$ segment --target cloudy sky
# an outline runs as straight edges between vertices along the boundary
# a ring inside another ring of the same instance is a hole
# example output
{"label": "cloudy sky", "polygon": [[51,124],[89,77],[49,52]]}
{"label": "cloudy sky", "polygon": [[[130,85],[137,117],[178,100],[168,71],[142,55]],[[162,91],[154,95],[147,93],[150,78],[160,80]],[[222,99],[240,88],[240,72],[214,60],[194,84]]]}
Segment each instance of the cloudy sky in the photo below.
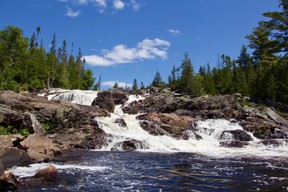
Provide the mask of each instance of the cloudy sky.
{"label": "cloudy sky", "polygon": [[79,46],[87,63],[86,67],[92,69],[97,81],[101,74],[103,88],[110,88],[116,81],[123,86],[131,84],[136,77],[139,86],[142,80],[146,86],[152,81],[158,69],[165,82],[174,64],[179,67],[186,51],[189,55],[197,72],[200,65],[205,65],[209,62],[211,66],[216,66],[217,59],[219,54],[227,54],[233,58],[237,58],[242,45],[248,43],[244,36],[249,34],[259,21],[264,19],[262,12],[278,10],[278,0],[272,0],[1,0],[0,25],[1,31],[5,26],[12,25],[22,28],[25,36],[30,37],[37,27],[41,26],[41,37],[48,51],[54,33],[56,33],[57,45],[61,46],[64,39],[68,42],[69,53],[73,42],[75,51]]}

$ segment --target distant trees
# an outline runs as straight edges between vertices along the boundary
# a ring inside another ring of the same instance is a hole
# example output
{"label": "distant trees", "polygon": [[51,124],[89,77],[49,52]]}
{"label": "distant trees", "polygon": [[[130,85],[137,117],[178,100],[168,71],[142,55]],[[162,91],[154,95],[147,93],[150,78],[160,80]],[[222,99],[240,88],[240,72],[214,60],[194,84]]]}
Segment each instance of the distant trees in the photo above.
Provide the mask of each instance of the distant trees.
{"label": "distant trees", "polygon": [[[262,14],[269,19],[266,21],[260,21],[258,26],[254,28],[251,34],[245,37],[250,41],[247,46],[242,46],[240,53],[237,59],[231,59],[230,56],[222,54],[218,60],[217,67],[211,68],[209,63],[205,66],[200,66],[198,73],[195,73],[193,64],[186,52],[184,58],[180,66],[173,66],[170,74],[168,77],[168,82],[166,86],[174,91],[187,94],[192,97],[196,97],[205,94],[211,95],[240,93],[258,99],[270,101],[273,105],[278,102],[284,103],[288,106],[288,56],[287,52],[288,48],[288,14],[288,0],[280,0],[280,6],[283,10],[279,12],[270,12]],[[158,70],[151,85],[157,86],[161,79]],[[248,47],[251,49],[252,55],[248,53]],[[163,81],[162,85],[166,85]]]}
{"label": "distant trees", "polygon": [[152,86],[157,87],[165,87],[165,82],[163,81],[159,71],[157,71],[154,78],[152,82]]}
{"label": "distant trees", "polygon": [[32,34],[30,40],[23,36],[22,30],[13,26],[7,26],[4,30],[0,30],[0,89],[8,89],[16,91],[29,90],[37,90],[45,88],[56,87],[71,89],[91,89],[94,83],[95,79],[91,70],[89,69],[85,70],[84,63],[82,56],[81,49],[79,49],[78,54],[75,59],[72,50],[69,56],[67,52],[67,43],[64,39],[62,47],[56,48],[56,34],[53,35],[49,52],[47,54],[42,42],[39,47],[39,36],[41,31],[41,27],[37,27],[36,32]]}

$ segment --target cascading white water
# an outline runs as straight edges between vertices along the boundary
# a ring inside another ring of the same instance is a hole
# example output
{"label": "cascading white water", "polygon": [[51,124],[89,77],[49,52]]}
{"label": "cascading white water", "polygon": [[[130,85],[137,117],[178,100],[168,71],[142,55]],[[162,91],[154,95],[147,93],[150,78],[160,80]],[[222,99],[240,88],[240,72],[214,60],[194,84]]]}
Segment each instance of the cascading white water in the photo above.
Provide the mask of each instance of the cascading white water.
{"label": "cascading white water", "polygon": [[[202,121],[198,121],[194,131],[203,138],[199,140],[195,139],[195,135],[191,130],[187,130],[188,140],[176,139],[166,135],[160,136],[155,136],[150,134],[141,127],[138,120],[136,118],[137,115],[124,114],[119,104],[115,109],[114,113],[111,114],[111,117],[97,117],[96,119],[100,127],[108,134],[112,135],[107,145],[100,150],[108,151],[114,149],[122,150],[118,143],[129,140],[138,140],[141,144],[141,148],[138,148],[139,151],[156,152],[189,152],[218,157],[237,156],[277,156],[288,157],[288,146],[286,142],[279,146],[267,146],[262,143],[250,133],[248,133],[253,139],[253,141],[249,141],[247,146],[242,148],[222,147],[220,145],[220,136],[223,131],[239,130],[244,131],[242,127],[238,123],[234,123],[221,119],[210,119]],[[230,141],[233,140],[233,135],[227,132],[222,136],[222,140]],[[124,119],[127,125],[125,128],[114,122],[118,119]],[[135,96],[130,96],[128,101],[132,102]]]}
{"label": "cascading white water", "polygon": [[98,91],[94,91],[86,90],[88,91],[78,90],[70,90],[58,89],[54,89],[56,90],[51,90],[47,96],[48,100],[64,100],[81,105],[84,105],[91,106],[92,103],[95,98],[97,97]]}

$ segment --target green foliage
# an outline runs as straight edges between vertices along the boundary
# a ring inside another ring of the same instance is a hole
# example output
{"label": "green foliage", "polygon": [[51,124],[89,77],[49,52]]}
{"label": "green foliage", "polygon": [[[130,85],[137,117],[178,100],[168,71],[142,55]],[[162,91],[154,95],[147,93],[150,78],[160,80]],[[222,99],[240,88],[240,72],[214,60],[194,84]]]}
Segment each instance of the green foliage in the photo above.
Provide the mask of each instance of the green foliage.
{"label": "green foliage", "polygon": [[26,129],[17,130],[15,127],[11,126],[9,126],[6,128],[2,126],[0,126],[0,135],[5,135],[16,134],[20,134],[27,137],[29,135],[29,131]]}
{"label": "green foliage", "polygon": [[47,132],[53,129],[53,127],[49,124],[51,123],[45,123],[41,124],[42,126]]}
{"label": "green foliage", "polygon": [[157,71],[154,78],[152,82],[152,86],[157,87],[165,87],[165,82],[163,81],[159,71]]}
{"label": "green foliage", "polygon": [[1,126],[0,127],[0,135],[9,135],[10,134],[9,131],[5,128]]}
{"label": "green foliage", "polygon": [[135,78],[133,82],[132,89],[133,91],[137,91],[138,89],[138,84],[136,79]]}
{"label": "green foliage", "polygon": [[29,132],[27,129],[23,129],[18,132],[18,133],[26,137],[29,136],[30,133]]}
{"label": "green foliage", "polygon": [[41,29],[39,26],[32,35],[29,43],[29,39],[23,36],[22,30],[13,26],[7,26],[4,30],[0,30],[0,90],[13,90],[17,92],[26,90],[30,90],[30,91],[53,87],[58,87],[70,89],[92,89],[94,82],[93,74],[90,69],[84,70],[84,61],[82,61],[82,54],[80,48],[76,60],[71,53],[70,57],[67,53],[67,43],[64,39],[62,47],[58,48],[58,53],[56,53],[57,46],[56,38],[56,34],[54,34],[51,44],[50,52],[46,53],[41,39],[41,45],[39,48],[39,37]]}

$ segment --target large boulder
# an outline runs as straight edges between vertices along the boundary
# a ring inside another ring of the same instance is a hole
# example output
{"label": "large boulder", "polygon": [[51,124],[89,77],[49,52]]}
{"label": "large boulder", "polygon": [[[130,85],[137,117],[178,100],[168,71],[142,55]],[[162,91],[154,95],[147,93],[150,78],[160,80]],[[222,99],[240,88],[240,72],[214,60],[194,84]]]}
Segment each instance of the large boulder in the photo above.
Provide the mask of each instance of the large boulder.
{"label": "large boulder", "polygon": [[[192,127],[193,118],[189,116],[178,116],[177,114],[173,113],[164,113],[150,112],[150,113],[138,116],[137,119],[142,120],[148,121],[153,123],[152,126],[148,124],[148,125],[144,123],[139,124],[145,129],[150,129],[150,128],[154,129],[156,134],[159,133],[159,134],[172,135],[176,137],[179,137],[183,135],[184,131]],[[152,133],[153,135],[153,131],[151,131]]]}
{"label": "large boulder", "polygon": [[115,106],[116,105],[123,105],[129,99],[128,95],[124,90],[120,89],[114,89],[112,90],[99,92],[97,96],[92,103],[92,106],[96,106],[95,105],[110,112],[110,113],[114,112]]}
{"label": "large boulder", "polygon": [[61,151],[57,148],[54,145],[51,139],[50,140],[47,136],[43,135],[31,134],[33,135],[30,135],[23,141],[21,143],[22,146],[28,149],[28,151],[33,151],[42,154],[52,156],[61,154]]}
{"label": "large boulder", "polygon": [[58,177],[58,172],[55,166],[53,165],[49,165],[49,166],[40,170],[32,177],[37,178],[39,178],[37,179],[41,178],[45,180],[46,181],[57,181]]}
{"label": "large boulder", "polygon": [[13,166],[26,166],[31,163],[32,163],[32,160],[25,151],[16,148],[8,147],[4,147],[0,146],[0,160],[2,163],[5,169],[6,169]]}
{"label": "large boulder", "polygon": [[126,140],[115,144],[115,146],[110,150],[116,150],[133,151],[139,149],[146,149],[147,147],[143,142],[133,139],[129,140]]}

